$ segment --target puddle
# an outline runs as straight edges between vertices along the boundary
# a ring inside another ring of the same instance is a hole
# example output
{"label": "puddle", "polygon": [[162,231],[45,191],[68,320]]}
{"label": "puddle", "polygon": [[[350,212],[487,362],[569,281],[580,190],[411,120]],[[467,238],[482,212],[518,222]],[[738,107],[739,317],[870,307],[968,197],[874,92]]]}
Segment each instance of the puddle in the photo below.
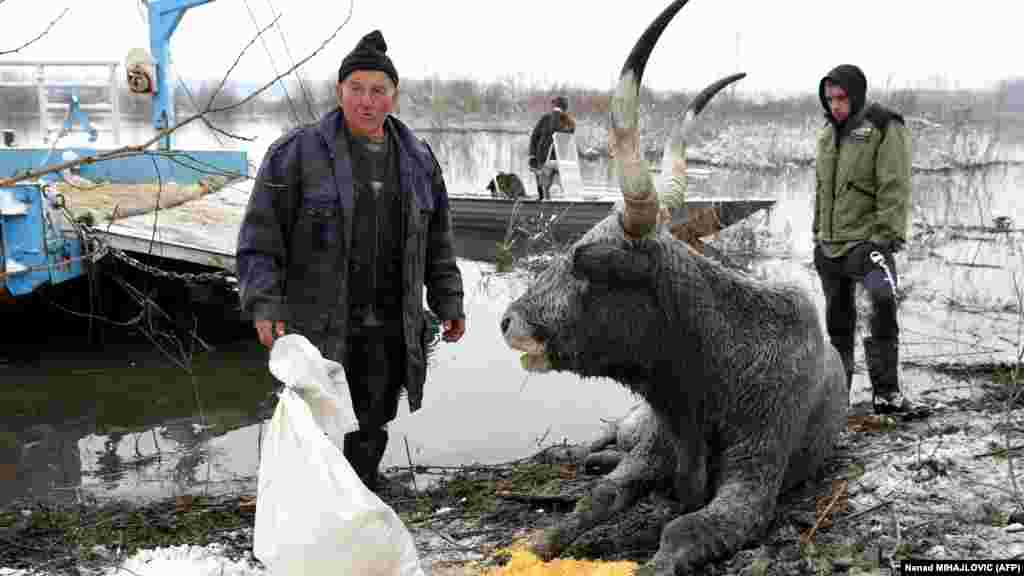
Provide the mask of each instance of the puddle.
{"label": "puddle", "polygon": [[[274,385],[266,365],[267,356],[245,327],[208,339],[217,350],[193,357],[194,378],[162,356],[148,341],[123,333],[96,352],[82,351],[85,331],[73,322],[59,339],[53,339],[39,352],[38,367],[9,364],[0,370],[0,506],[17,497],[30,496],[47,500],[72,501],[87,497],[145,499],[188,493],[238,491],[239,486],[253,486],[258,470],[261,429],[272,413],[261,407]],[[542,444],[560,440],[583,441],[596,431],[600,419],[618,416],[633,402],[627,391],[611,383],[582,381],[570,375],[524,375],[516,354],[505,347],[497,327],[506,304],[524,288],[520,283],[492,276],[493,266],[462,259],[469,322],[467,337],[457,344],[440,344],[432,351],[422,410],[411,416],[403,398],[383,465],[427,464],[437,466],[500,462],[522,457]]]}

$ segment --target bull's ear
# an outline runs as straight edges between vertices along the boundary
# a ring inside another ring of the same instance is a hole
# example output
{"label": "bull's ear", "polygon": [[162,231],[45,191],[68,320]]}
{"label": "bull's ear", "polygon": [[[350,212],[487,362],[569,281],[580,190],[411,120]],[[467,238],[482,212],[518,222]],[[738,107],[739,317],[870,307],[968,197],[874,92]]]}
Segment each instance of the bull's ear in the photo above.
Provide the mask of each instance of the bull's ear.
{"label": "bull's ear", "polygon": [[657,252],[651,246],[641,245],[626,246],[603,243],[581,245],[576,248],[573,254],[572,270],[575,277],[606,285],[611,288],[622,287],[652,287],[655,283]]}

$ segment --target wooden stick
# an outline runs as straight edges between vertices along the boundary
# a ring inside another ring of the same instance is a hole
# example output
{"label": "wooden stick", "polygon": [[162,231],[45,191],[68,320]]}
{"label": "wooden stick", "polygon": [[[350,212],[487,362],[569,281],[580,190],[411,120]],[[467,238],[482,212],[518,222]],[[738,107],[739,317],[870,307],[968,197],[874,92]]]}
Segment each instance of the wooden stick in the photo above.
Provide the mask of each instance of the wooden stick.
{"label": "wooden stick", "polygon": [[410,469],[412,470],[411,475],[414,488],[414,491],[419,492],[416,480],[415,471],[415,467],[412,462],[411,455],[408,442],[407,435],[403,435],[404,440],[405,448]]}
{"label": "wooden stick", "polygon": [[499,490],[495,492],[495,496],[503,499],[531,504],[542,505],[573,505],[577,502],[578,498],[570,496],[554,495],[540,495]]}
{"label": "wooden stick", "polygon": [[836,491],[828,505],[818,518],[813,526],[806,534],[801,536],[801,541],[807,543],[811,541],[815,533],[822,523],[828,516],[837,502],[839,501],[840,497],[846,493],[848,481],[842,480],[840,485],[840,489]]}

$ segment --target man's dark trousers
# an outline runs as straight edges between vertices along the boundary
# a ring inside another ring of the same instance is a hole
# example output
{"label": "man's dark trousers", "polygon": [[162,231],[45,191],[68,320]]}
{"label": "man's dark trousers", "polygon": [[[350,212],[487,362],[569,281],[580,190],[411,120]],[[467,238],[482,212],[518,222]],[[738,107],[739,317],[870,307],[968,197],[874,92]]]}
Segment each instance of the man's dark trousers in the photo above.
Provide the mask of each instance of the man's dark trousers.
{"label": "man's dark trousers", "polygon": [[361,320],[353,317],[355,328],[350,332],[345,368],[354,410],[360,426],[359,430],[346,434],[344,440],[343,453],[364,484],[372,490],[378,489],[378,468],[383,458],[389,437],[386,425],[396,417],[406,364],[404,341],[400,320],[386,320],[383,326],[374,328],[360,327]]}
{"label": "man's dark trousers", "polygon": [[814,250],[814,263],[821,281],[826,303],[826,325],[830,340],[840,354],[847,374],[848,389],[854,369],[854,348],[857,319],[855,286],[860,281],[869,296],[871,304],[870,336],[863,341],[867,365],[874,396],[885,396],[899,392],[898,373],[898,348],[899,334],[896,291],[898,278],[894,260],[890,250],[871,242],[863,242],[853,247],[841,257],[831,258],[825,255],[819,245]]}

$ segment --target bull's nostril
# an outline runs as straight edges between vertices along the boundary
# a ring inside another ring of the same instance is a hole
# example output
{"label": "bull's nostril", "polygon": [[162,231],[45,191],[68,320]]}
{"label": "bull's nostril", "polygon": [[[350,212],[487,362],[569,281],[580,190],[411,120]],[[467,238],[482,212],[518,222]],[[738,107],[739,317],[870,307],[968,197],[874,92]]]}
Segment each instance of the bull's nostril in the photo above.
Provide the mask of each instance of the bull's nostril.
{"label": "bull's nostril", "polygon": [[500,325],[501,333],[504,334],[508,331],[511,319],[507,315],[501,320]]}

